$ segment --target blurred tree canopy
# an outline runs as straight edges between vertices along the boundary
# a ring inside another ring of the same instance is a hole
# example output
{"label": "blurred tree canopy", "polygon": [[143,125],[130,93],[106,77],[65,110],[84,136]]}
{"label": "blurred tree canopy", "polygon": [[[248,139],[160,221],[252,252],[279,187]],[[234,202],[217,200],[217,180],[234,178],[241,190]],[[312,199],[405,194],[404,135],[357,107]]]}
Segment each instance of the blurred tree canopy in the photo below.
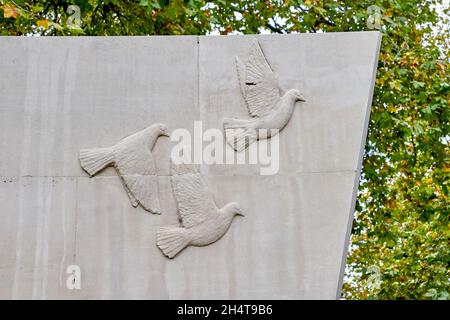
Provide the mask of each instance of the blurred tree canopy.
{"label": "blurred tree canopy", "polygon": [[52,0],[38,1],[16,0],[0,0],[0,34],[5,35],[150,35],[269,33],[357,31],[379,29],[383,36],[365,154],[348,261],[342,296],[347,299],[450,299],[450,290],[449,157],[449,121],[450,87],[449,48],[450,42],[448,1],[421,0],[349,1],[317,1],[309,0],[249,1],[151,0],[129,1],[107,0],[67,1]]}

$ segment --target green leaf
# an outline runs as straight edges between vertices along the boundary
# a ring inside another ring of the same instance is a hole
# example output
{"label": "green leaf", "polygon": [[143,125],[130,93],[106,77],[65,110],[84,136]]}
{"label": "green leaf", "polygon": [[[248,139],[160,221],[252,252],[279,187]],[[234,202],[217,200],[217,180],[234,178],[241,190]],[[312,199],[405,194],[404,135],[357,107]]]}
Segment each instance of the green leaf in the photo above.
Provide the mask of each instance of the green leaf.
{"label": "green leaf", "polygon": [[425,84],[424,82],[413,81],[413,85],[415,89],[422,88],[426,85]]}

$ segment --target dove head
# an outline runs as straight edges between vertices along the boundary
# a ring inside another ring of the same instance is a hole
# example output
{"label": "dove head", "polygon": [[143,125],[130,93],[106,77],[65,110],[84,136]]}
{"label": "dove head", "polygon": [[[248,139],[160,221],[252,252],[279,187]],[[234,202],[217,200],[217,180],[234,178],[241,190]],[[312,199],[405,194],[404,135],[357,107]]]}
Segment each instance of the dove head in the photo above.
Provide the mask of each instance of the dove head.
{"label": "dove head", "polygon": [[223,209],[223,212],[233,217],[237,215],[242,216],[244,216],[240,207],[239,203],[235,202],[230,202],[232,203],[228,203]]}
{"label": "dove head", "polygon": [[304,97],[300,92],[300,91],[296,89],[292,89],[287,92],[287,94],[295,101],[300,101],[304,102],[306,101]]}
{"label": "dove head", "polygon": [[165,136],[169,137],[170,135],[170,133],[166,125],[162,124],[156,124],[157,127],[158,125],[159,131],[159,135],[161,136]]}

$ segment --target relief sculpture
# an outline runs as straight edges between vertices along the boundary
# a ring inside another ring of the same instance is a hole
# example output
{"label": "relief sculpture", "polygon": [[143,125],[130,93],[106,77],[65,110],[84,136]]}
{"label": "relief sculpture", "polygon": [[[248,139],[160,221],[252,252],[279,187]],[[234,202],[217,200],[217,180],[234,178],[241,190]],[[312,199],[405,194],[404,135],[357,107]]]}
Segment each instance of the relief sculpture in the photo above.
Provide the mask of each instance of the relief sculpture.
{"label": "relief sculpture", "polygon": [[236,64],[241,93],[246,103],[251,119],[244,119],[224,118],[223,124],[227,141],[237,152],[244,150],[252,143],[257,140],[266,138],[270,138],[272,129],[279,131],[283,129],[291,117],[297,101],[305,102],[304,98],[298,90],[294,89],[289,90],[281,96],[276,77],[268,63],[261,49],[257,39],[254,39],[248,60],[245,64],[236,56]]}
{"label": "relief sculpture", "polygon": [[176,201],[179,216],[180,226],[166,226],[158,228],[157,233],[157,245],[166,256],[170,258],[174,257],[187,246],[206,246],[220,239],[227,231],[236,215],[242,215],[239,203],[231,202],[219,209],[216,204],[212,194],[203,180],[200,174],[193,165],[175,165],[172,161],[171,170],[171,178],[173,193]]}
{"label": "relief sculpture", "polygon": [[[187,246],[206,246],[220,239],[227,231],[236,215],[243,215],[239,204],[231,202],[219,209],[212,195],[196,167],[190,164],[175,164],[171,161],[171,181],[173,194],[176,201],[180,225],[158,227],[156,234],[156,244],[166,257],[173,258]],[[282,130],[290,119],[296,102],[305,100],[298,90],[291,89],[281,96],[275,75],[265,58],[257,40],[254,39],[248,61],[245,66],[237,56],[236,63],[241,92],[252,118],[248,120],[225,118],[223,123],[227,142],[238,152],[244,150],[253,142],[259,139],[270,138],[270,129]],[[103,148],[81,149],[79,157],[82,168],[91,176],[108,166],[114,166],[122,180],[132,205],[136,208],[139,204],[146,210],[157,214],[161,214],[159,199],[157,174],[152,150],[159,136],[170,136],[164,124],[156,124],[123,139],[113,146]],[[267,136],[260,136],[258,129],[267,129]]]}
{"label": "relief sculpture", "polygon": [[113,146],[101,148],[84,149],[80,150],[79,157],[81,166],[91,177],[101,170],[108,166],[114,166],[122,180],[126,191],[133,207],[136,207],[140,204],[144,209],[152,213],[157,214],[161,213],[159,200],[158,187],[158,181],[155,163],[152,153],[152,150],[157,140],[161,136],[170,136],[166,126],[162,124],[155,124],[143,130],[129,136],[121,140]]}

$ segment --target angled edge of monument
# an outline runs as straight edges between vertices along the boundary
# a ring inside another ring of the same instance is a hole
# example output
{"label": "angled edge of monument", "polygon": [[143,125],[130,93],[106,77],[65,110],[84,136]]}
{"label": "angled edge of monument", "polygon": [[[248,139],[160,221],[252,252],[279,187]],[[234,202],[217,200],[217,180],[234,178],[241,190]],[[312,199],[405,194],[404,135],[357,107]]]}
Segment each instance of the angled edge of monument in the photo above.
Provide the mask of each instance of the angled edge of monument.
{"label": "angled edge of monument", "polygon": [[367,32],[376,35],[376,50],[373,61],[371,82],[370,86],[368,99],[367,103],[362,136],[356,171],[355,174],[355,178],[348,219],[347,229],[345,238],[344,249],[342,254],[342,258],[337,288],[336,289],[336,300],[339,300],[342,292],[343,280],[345,272],[346,264],[350,241],[356,202],[358,191],[363,159],[364,154],[369,122],[374,91],[375,82],[382,37],[382,33],[375,31]]}

